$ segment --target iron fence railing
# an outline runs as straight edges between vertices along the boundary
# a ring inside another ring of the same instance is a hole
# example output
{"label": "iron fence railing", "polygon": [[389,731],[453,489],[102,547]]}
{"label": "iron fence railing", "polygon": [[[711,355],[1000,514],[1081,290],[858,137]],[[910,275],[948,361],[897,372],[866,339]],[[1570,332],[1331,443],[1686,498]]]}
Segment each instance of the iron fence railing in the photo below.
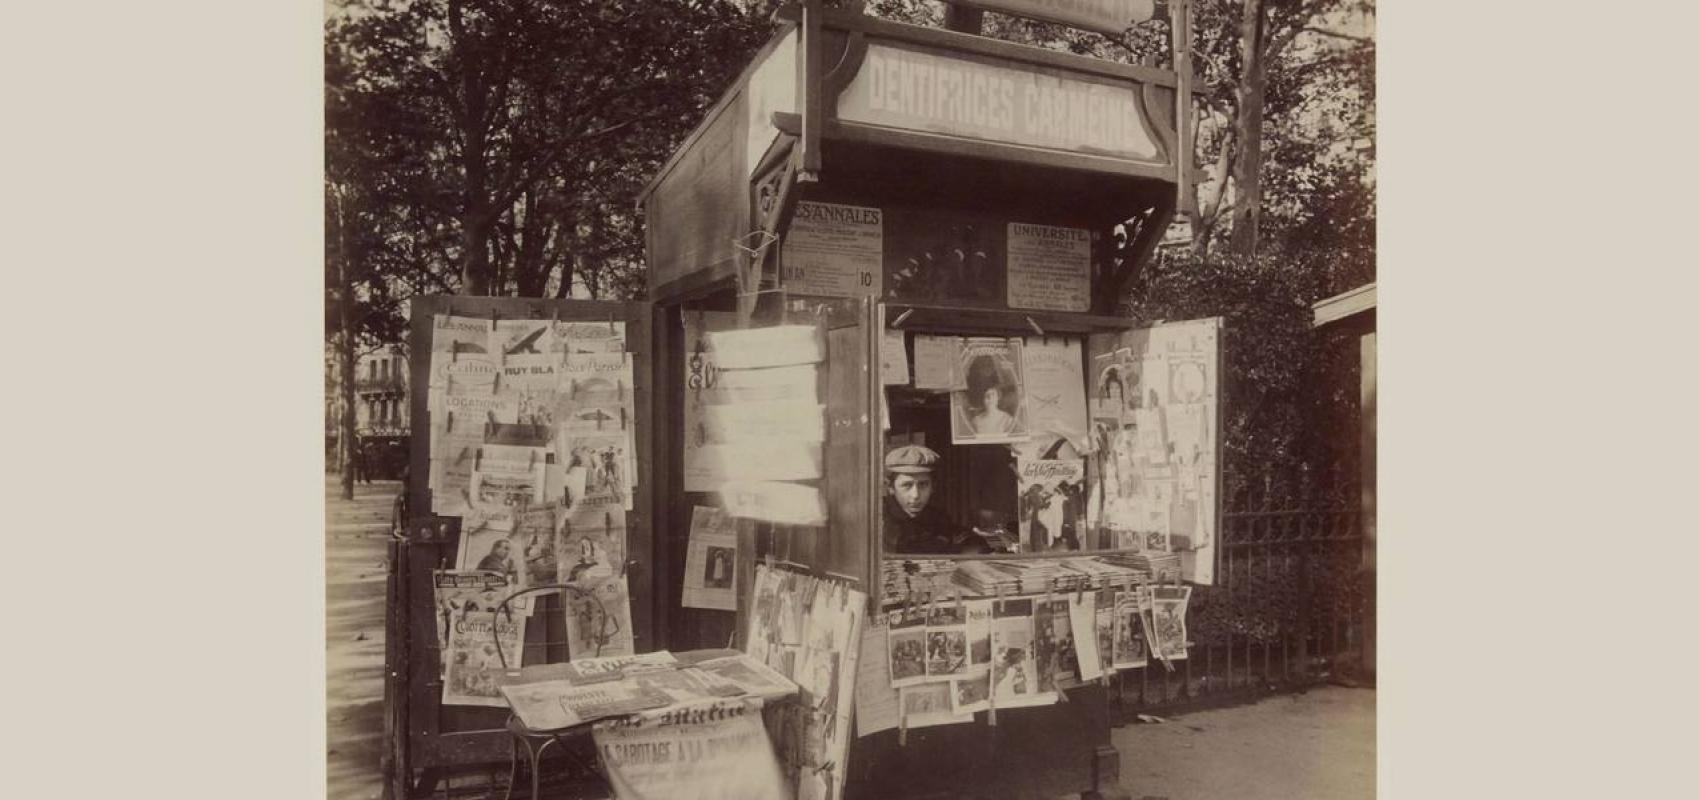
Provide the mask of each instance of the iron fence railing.
{"label": "iron fence railing", "polygon": [[1221,568],[1216,586],[1194,586],[1188,617],[1189,658],[1171,671],[1158,664],[1117,674],[1111,695],[1130,713],[1232,703],[1306,684],[1355,669],[1373,602],[1365,587],[1362,513],[1354,510],[1258,510],[1223,514]]}

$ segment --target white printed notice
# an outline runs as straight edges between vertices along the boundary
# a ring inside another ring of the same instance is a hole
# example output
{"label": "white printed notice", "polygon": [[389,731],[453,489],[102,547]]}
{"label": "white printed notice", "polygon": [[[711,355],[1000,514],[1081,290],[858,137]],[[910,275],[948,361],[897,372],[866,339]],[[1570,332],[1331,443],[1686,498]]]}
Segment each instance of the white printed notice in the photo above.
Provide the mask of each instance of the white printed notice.
{"label": "white printed notice", "polygon": [[799,201],[793,216],[791,226],[782,244],[781,257],[784,288],[791,293],[847,297],[879,297],[882,289],[882,216],[879,208]]}
{"label": "white printed notice", "polygon": [[1008,226],[1008,269],[1007,302],[1013,308],[1083,312],[1089,309],[1090,237],[1088,230],[1011,222]]}

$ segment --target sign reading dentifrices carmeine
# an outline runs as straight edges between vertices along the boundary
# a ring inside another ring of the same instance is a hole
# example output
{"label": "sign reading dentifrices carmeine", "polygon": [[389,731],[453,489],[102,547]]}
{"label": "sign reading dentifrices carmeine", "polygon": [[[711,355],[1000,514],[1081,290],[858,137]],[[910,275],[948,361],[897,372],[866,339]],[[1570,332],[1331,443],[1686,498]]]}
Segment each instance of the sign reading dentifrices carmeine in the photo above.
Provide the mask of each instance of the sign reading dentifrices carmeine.
{"label": "sign reading dentifrices carmeine", "polygon": [[837,117],[845,121],[1159,164],[1165,163],[1146,121],[1133,84],[1039,67],[1002,65],[986,59],[871,43],[858,73],[837,99]]}
{"label": "sign reading dentifrices carmeine", "polygon": [[1073,27],[1117,36],[1134,24],[1151,19],[1154,12],[1154,0],[955,0],[959,4],[1028,18],[1054,22]]}

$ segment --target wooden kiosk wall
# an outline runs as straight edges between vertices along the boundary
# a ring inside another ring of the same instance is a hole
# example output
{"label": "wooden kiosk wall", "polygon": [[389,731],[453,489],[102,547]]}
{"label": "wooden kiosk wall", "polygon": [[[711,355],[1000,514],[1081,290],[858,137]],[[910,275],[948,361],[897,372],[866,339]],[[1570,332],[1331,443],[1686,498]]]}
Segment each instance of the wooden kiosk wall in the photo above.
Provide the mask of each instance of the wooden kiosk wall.
{"label": "wooden kiosk wall", "polygon": [[[386,652],[390,776],[392,796],[400,800],[430,791],[440,776],[458,767],[505,764],[512,755],[506,709],[442,705],[432,570],[455,568],[461,519],[431,515],[428,482],[432,420],[427,409],[429,381],[424,376],[410,384],[411,419],[417,420],[410,456],[409,506],[411,510],[406,539],[396,545]],[[632,363],[637,481],[632,511],[627,512],[627,574],[636,651],[658,649],[656,587],[674,582],[666,570],[666,560],[653,558],[655,524],[650,510],[657,495],[652,458],[656,434],[652,365],[654,333],[649,303],[493,297],[427,296],[413,298],[410,314],[410,367],[414,376],[430,375],[433,315],[623,322]],[[569,654],[560,598],[542,594],[527,630],[521,665],[567,661]]]}

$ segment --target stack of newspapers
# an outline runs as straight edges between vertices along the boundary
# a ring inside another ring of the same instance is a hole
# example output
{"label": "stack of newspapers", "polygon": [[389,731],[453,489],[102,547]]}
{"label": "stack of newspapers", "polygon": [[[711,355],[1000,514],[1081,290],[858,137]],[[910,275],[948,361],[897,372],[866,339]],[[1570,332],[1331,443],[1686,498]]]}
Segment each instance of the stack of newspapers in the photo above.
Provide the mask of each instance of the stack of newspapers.
{"label": "stack of newspapers", "polygon": [[665,650],[636,656],[595,658],[525,670],[515,681],[505,681],[499,688],[514,712],[527,727],[534,731],[557,730],[601,719],[683,707],[735,698],[773,699],[796,693],[797,685],[754,658],[736,651],[699,652],[680,659]]}

